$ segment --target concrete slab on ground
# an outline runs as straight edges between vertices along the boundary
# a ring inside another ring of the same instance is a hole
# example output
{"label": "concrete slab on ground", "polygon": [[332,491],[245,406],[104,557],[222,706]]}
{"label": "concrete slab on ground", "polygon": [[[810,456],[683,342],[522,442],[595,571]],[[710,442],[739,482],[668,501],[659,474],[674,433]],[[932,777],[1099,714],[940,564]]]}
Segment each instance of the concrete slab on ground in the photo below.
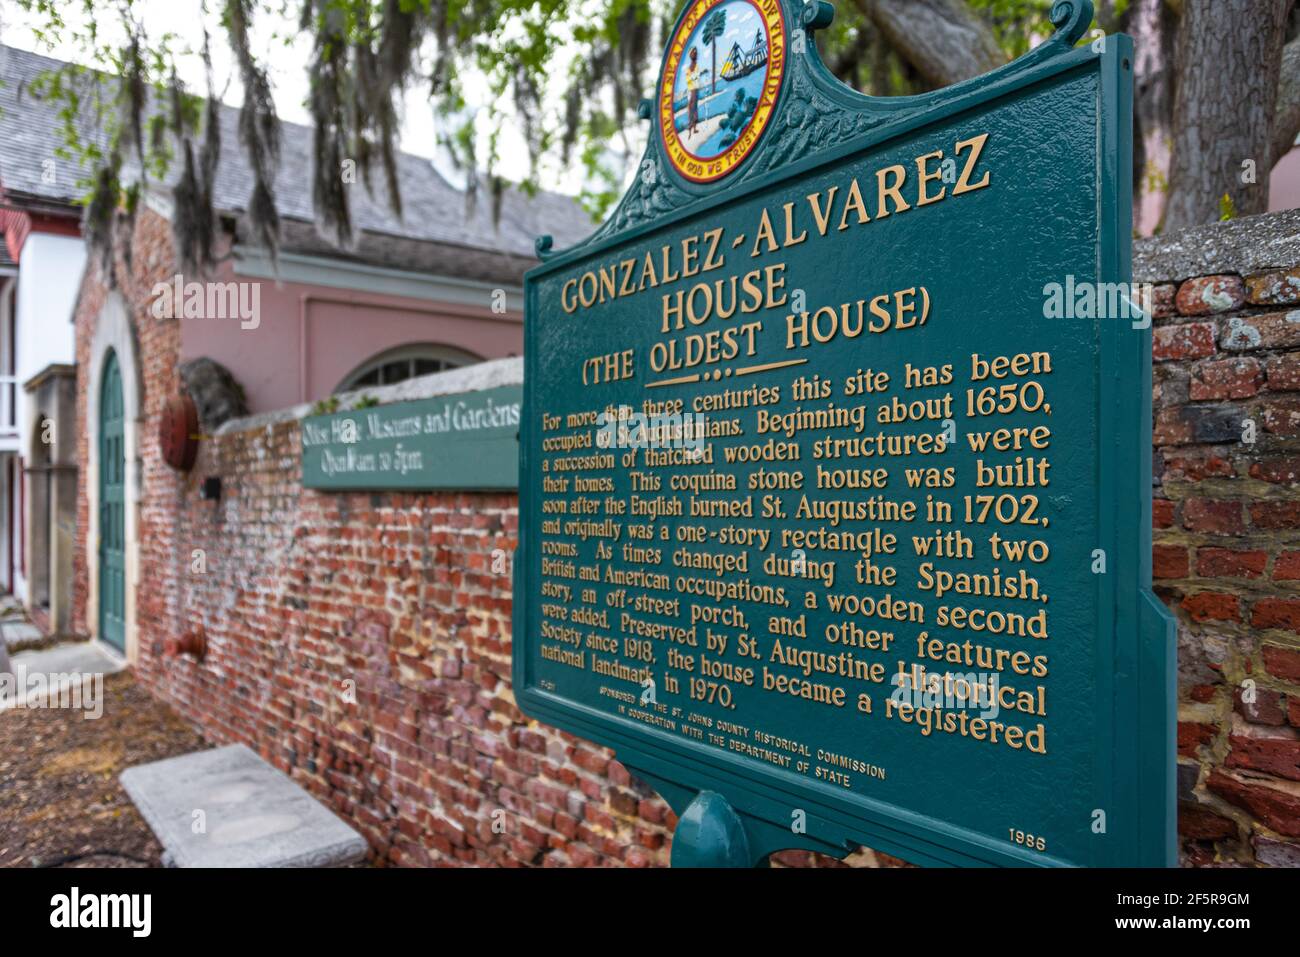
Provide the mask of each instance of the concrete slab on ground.
{"label": "concrete slab on ground", "polygon": [[[120,775],[121,783],[165,848],[165,862],[174,867],[318,867],[341,866],[362,860],[368,848],[364,839],[294,782],[243,745],[231,745],[130,768]],[[203,820],[202,833],[195,833],[196,820]]]}
{"label": "concrete slab on ground", "polygon": [[[0,681],[0,712],[48,694],[58,694],[75,681],[84,681],[84,676],[116,673],[125,667],[125,662],[111,655],[92,642],[65,642],[45,649],[20,652],[9,656],[8,671],[16,676],[25,677],[27,681],[11,688],[11,681]],[[33,682],[33,676],[43,676],[38,687]]]}
{"label": "concrete slab on ground", "polygon": [[47,638],[42,631],[29,621],[21,618],[10,620],[0,621],[0,641],[12,655],[45,642]]}

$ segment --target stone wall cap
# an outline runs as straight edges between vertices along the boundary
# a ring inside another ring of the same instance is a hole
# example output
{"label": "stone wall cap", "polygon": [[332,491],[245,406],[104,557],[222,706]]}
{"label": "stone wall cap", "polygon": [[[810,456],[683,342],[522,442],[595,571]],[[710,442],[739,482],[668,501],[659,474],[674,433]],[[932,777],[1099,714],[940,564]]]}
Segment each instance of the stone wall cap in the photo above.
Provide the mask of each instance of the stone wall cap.
{"label": "stone wall cap", "polygon": [[1244,275],[1292,267],[1300,262],[1300,208],[1182,229],[1170,234],[1135,241],[1133,252],[1133,278],[1135,282],[1168,283],[1201,276],[1234,273]]}
{"label": "stone wall cap", "polygon": [[[523,357],[510,357],[417,377],[389,386],[374,386],[337,394],[339,411],[349,410],[363,395],[375,399],[382,405],[446,395],[486,390],[509,385],[521,385],[523,381]],[[314,415],[314,404],[305,403],[291,407],[229,420],[216,430],[217,435],[253,430]]]}
{"label": "stone wall cap", "polygon": [[75,379],[76,373],[75,365],[63,363],[51,363],[42,369],[26,381],[23,385],[24,391],[32,392],[40,388],[47,380],[55,378]]}

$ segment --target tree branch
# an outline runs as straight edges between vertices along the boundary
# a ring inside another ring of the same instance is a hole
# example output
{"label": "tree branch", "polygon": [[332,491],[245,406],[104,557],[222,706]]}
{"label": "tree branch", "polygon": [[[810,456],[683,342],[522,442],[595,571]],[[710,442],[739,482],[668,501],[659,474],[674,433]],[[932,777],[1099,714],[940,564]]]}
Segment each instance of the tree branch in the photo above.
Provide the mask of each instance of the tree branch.
{"label": "tree branch", "polygon": [[982,74],[1006,62],[1006,57],[998,45],[991,29],[970,11],[963,0],[852,0],[859,11],[881,31],[895,51],[935,88],[946,86]]}

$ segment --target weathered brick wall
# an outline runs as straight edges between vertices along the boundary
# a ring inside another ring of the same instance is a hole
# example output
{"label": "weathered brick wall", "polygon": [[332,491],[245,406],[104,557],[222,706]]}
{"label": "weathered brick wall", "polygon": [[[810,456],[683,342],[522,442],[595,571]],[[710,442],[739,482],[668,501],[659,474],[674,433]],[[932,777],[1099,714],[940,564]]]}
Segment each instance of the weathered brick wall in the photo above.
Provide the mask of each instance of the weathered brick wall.
{"label": "weathered brick wall", "polygon": [[1179,621],[1179,825],[1186,863],[1238,862],[1300,867],[1300,212],[1218,225],[1138,245],[1134,278],[1158,284],[1154,351],[1155,463],[1153,572],[1157,590]]}
{"label": "weathered brick wall", "polygon": [[[300,434],[295,420],[227,434],[205,443],[191,475],[223,478],[219,503],[187,495],[176,515],[176,533],[187,549],[159,585],[180,595],[177,624],[148,623],[139,677],[198,723],[214,742],[245,741],[357,824],[380,857],[394,863],[586,863],[603,855],[633,863],[654,861],[664,842],[662,809],[649,822],[638,817],[642,795],[592,747],[526,726],[513,706],[509,681],[510,578],[490,571],[493,550],[513,551],[518,522],[513,495],[321,494],[299,486]],[[203,624],[210,644],[205,662],[159,657],[170,633]],[[504,810],[505,833],[493,833],[493,810]],[[567,854],[550,847],[556,835],[570,844]]]}
{"label": "weathered brick wall", "polygon": [[[299,422],[291,417],[205,439],[193,470],[179,474],[162,462],[156,430],[163,405],[179,388],[180,324],[149,312],[149,291],[176,273],[167,223],[147,210],[140,215],[131,269],[119,258],[120,291],[130,304],[142,380],[140,542],[136,678],[193,722],[212,743],[245,742],[352,822],[369,839],[376,861],[399,864],[666,865],[674,817],[665,803],[630,776],[606,751],[523,718],[510,691],[510,575],[492,572],[492,552],[514,553],[518,520],[515,496],[506,494],[324,494],[301,489]],[[77,310],[79,456],[88,461],[87,402],[91,341],[108,292],[93,267],[84,280]],[[78,498],[74,614],[79,630],[90,632],[86,556],[97,540],[84,484]],[[209,652],[202,663],[165,656],[164,642],[197,625],[205,629]],[[202,501],[199,486],[210,475],[223,479],[220,502]],[[853,862],[896,864],[894,859],[864,851]],[[787,864],[834,863],[791,852]]]}
{"label": "weathered brick wall", "polygon": [[[180,477],[159,461],[155,432],[159,405],[176,387],[177,324],[154,319],[137,305],[145,383],[143,535],[138,679],[188,717],[214,742],[244,741],[355,824],[368,837],[377,861],[400,864],[659,865],[667,863],[673,816],[602,749],[522,718],[510,689],[510,577],[492,569],[493,551],[513,552],[517,531],[515,499],[501,494],[324,494],[301,489],[299,427],[293,416],[246,421],[203,443],[193,472]],[[1289,285],[1278,268],[1300,265],[1300,214],[1227,224],[1178,241],[1141,244],[1136,278],[1161,282],[1162,303],[1155,333],[1156,503],[1155,571],[1158,589],[1179,617],[1179,792],[1185,863],[1300,864],[1300,593],[1295,578],[1300,572],[1300,424],[1300,279]],[[204,663],[163,657],[164,641],[202,624],[210,649]],[[79,372],[102,290],[88,279],[78,314]],[[197,486],[208,475],[223,479],[220,502],[200,501]],[[894,859],[863,850],[849,864],[894,864]],[[172,271],[156,250],[135,268]],[[1258,423],[1254,445],[1239,441],[1245,416]],[[156,220],[143,226],[145,253],[160,236]],[[785,864],[828,864],[810,854],[786,854]],[[85,559],[79,561],[79,615],[85,616]],[[1254,704],[1239,703],[1246,678],[1254,679]],[[87,522],[83,492],[79,524],[84,548]]]}
{"label": "weathered brick wall", "polygon": [[[147,209],[139,213],[130,266],[119,256],[117,260],[118,292],[129,306],[141,378],[140,479],[143,496],[138,510],[141,578],[169,562],[173,551],[173,518],[180,495],[181,479],[162,461],[155,433],[163,405],[179,388],[180,329],[176,321],[159,319],[151,315],[149,294],[157,282],[168,281],[176,272],[169,222]],[[87,264],[74,315],[77,376],[77,456],[81,464],[90,461],[87,397],[92,365],[101,362],[103,357],[90,355],[95,327],[110,292],[95,261]],[[90,514],[86,490],[87,470],[79,469],[73,580],[72,626],[82,634],[91,632],[88,605],[87,549],[97,543],[97,530]],[[137,591],[138,613],[141,617],[159,615],[170,596],[153,589],[142,588]]]}
{"label": "weathered brick wall", "polygon": [[[666,865],[674,818],[666,805],[596,746],[525,719],[515,707],[510,681],[511,575],[493,571],[493,553],[511,555],[518,539],[514,494],[319,493],[300,486],[301,437],[296,419],[225,433],[205,442],[173,515],[178,552],[169,563],[151,570],[147,587],[160,595],[142,626],[137,678],[195,722],[212,742],[245,741],[346,817],[366,835],[378,860],[400,865]],[[204,626],[209,648],[204,662],[163,656],[165,639],[197,625]],[[209,475],[223,479],[220,502],[200,501],[195,485]],[[787,863],[815,863],[809,855],[787,855]],[[864,852],[857,861],[893,860]]]}

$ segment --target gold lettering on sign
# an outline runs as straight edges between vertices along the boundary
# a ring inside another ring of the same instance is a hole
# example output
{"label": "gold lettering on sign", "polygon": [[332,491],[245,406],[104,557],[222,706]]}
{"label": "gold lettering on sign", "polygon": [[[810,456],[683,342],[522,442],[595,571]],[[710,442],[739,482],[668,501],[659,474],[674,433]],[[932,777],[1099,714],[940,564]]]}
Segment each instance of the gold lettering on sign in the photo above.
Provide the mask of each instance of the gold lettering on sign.
{"label": "gold lettering on sign", "polygon": [[932,261],[890,271],[860,256],[849,274],[823,275],[823,263],[840,264],[853,230],[872,229],[870,242],[887,243],[900,218],[994,186],[996,153],[983,133],[877,161],[858,161],[729,215],[725,227],[704,217],[599,263],[580,264],[541,285],[542,305],[576,342],[611,325],[626,331],[585,356],[540,370],[575,405],[540,412],[540,483],[527,491],[541,514],[540,684],[550,690],[599,688],[592,705],[641,724],[818,781],[864,791],[890,779],[869,744],[886,734],[920,742],[948,739],[954,748],[1013,750],[1032,760],[1049,752],[1055,731],[1049,681],[1055,642],[1051,598],[1062,582],[1046,536],[1062,505],[1053,499],[1053,403],[1084,401],[1055,385],[1059,358],[1048,351],[954,353],[948,343],[967,320]]}
{"label": "gold lettering on sign", "polygon": [[[570,316],[725,269],[728,249],[745,248],[750,259],[779,253],[833,233],[861,227],[991,186],[992,172],[982,158],[990,134],[984,133],[919,155],[911,160],[860,170],[801,198],[759,208],[751,229],[729,238],[723,227],[713,227],[567,276],[559,282],[558,299],[563,313]],[[677,314],[691,293],[675,290],[664,296],[665,317]],[[952,188],[933,185],[943,180],[945,158],[957,162],[960,169]]]}

